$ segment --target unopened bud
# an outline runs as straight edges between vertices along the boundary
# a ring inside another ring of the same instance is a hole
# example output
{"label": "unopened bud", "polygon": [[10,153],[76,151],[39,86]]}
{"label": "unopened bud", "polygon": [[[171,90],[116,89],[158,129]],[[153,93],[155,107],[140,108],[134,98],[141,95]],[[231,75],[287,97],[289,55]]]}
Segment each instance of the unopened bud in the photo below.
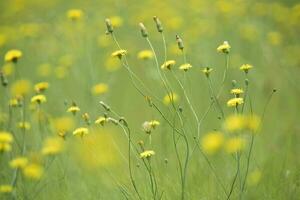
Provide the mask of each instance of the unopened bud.
{"label": "unopened bud", "polygon": [[158,32],[162,33],[163,32],[163,28],[161,22],[157,16],[155,16],[153,17],[155,24],[156,22],[156,25]]}
{"label": "unopened bud", "polygon": [[140,28],[142,36],[146,38],[147,36],[148,38],[148,33],[146,28],[143,23],[139,23]]}
{"label": "unopened bud", "polygon": [[237,83],[237,81],[236,80],[232,80],[232,86],[235,87],[236,87]]}
{"label": "unopened bud", "polygon": [[102,101],[99,102],[102,107],[107,111],[109,112],[110,111],[110,107]]}
{"label": "unopened bud", "polygon": [[0,72],[0,74],[1,82],[2,86],[6,87],[8,85],[8,81],[4,74],[2,73],[4,72]]}
{"label": "unopened bud", "polygon": [[113,32],[113,27],[111,22],[110,19],[106,18],[105,21],[107,29],[106,34],[112,34]]}
{"label": "unopened bud", "polygon": [[178,46],[179,49],[182,50],[184,49],[184,45],[182,40],[179,35],[176,35],[176,39]]}

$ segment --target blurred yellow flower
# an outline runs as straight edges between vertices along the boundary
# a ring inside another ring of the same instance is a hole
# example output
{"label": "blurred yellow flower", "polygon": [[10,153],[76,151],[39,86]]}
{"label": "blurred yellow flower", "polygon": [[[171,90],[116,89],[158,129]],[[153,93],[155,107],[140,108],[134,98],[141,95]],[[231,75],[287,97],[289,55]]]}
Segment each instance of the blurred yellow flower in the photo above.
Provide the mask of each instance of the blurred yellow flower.
{"label": "blurred yellow flower", "polygon": [[42,64],[38,66],[37,71],[37,75],[41,77],[46,77],[50,75],[51,75],[52,71],[52,68],[50,64],[44,63],[46,64]]}
{"label": "blurred yellow flower", "polygon": [[69,117],[60,117],[53,120],[54,130],[55,128],[55,130],[58,135],[64,138],[67,132],[71,131],[74,128],[75,124],[73,118]]}
{"label": "blurred yellow flower", "polygon": [[244,93],[243,89],[237,88],[233,88],[235,89],[231,89],[230,93],[236,95],[234,96],[239,97],[241,93],[242,95]]}
{"label": "blurred yellow flower", "polygon": [[247,183],[249,186],[253,186],[257,185],[260,181],[262,177],[262,172],[258,169],[257,169],[253,171],[249,173],[249,174],[247,178]]}
{"label": "blurred yellow flower", "polygon": [[25,122],[19,122],[18,124],[18,128],[22,129],[23,130],[30,130],[31,126],[29,122],[23,121]]}
{"label": "blurred yellow flower", "polygon": [[20,50],[12,49],[14,50],[10,50],[6,53],[4,58],[5,62],[12,62],[16,63],[22,56],[23,55],[21,51]]}
{"label": "blurred yellow flower", "polygon": [[74,114],[74,115],[81,110],[80,109],[78,106],[74,105],[73,105],[67,109],[67,112],[70,112]]}
{"label": "blurred yellow flower", "polygon": [[2,67],[2,71],[5,76],[10,76],[14,73],[15,69],[14,70],[14,65],[10,63],[5,63]]}
{"label": "blurred yellow flower", "polygon": [[204,152],[208,154],[213,154],[217,152],[222,146],[224,141],[224,137],[222,133],[220,132],[215,131],[207,134],[201,139],[201,146]]}
{"label": "blurred yellow flower", "polygon": [[217,51],[223,53],[227,54],[231,51],[230,50],[231,47],[227,41],[224,41],[223,44],[222,43],[219,47],[218,45]]}
{"label": "blurred yellow flower", "polygon": [[185,72],[189,70],[191,67],[192,69],[192,65],[188,63],[187,63],[180,65],[179,69],[185,71]]}
{"label": "blurred yellow flower", "polygon": [[98,43],[99,46],[102,47],[107,47],[111,44],[111,40],[110,39],[107,35],[103,34],[104,35],[99,35],[97,39]]}
{"label": "blurred yellow flower", "polygon": [[67,71],[66,67],[62,66],[59,66],[54,69],[56,77],[59,79],[64,79],[67,75],[68,69]]}
{"label": "blurred yellow flower", "polygon": [[121,65],[120,61],[112,58],[113,57],[110,57],[106,59],[105,63],[105,67],[107,71],[111,72],[115,71],[119,69]]}
{"label": "blurred yellow flower", "polygon": [[45,95],[36,95],[32,97],[31,100],[32,103],[39,103],[37,104],[45,103],[47,100]]}
{"label": "blurred yellow flower", "polygon": [[42,154],[45,155],[55,155],[59,153],[63,150],[63,140],[61,138],[55,137],[50,137],[52,138],[47,138],[44,143],[44,145],[42,149]]}
{"label": "blurred yellow flower", "polygon": [[73,135],[82,137],[88,134],[89,132],[87,128],[81,127],[79,128],[78,128],[73,131]]}
{"label": "blurred yellow flower", "polygon": [[162,66],[161,64],[161,69],[167,69],[171,70],[171,69],[176,63],[176,61],[174,60],[170,60],[166,61]]}
{"label": "blurred yellow flower", "polygon": [[13,142],[13,138],[12,134],[8,133],[10,132],[1,131],[0,134],[0,152],[7,152],[11,151],[11,143]]}
{"label": "blurred yellow flower", "polygon": [[91,90],[92,94],[96,96],[96,95],[100,95],[106,93],[107,93],[107,92],[109,88],[107,84],[103,83],[99,83],[99,84],[94,85]]}
{"label": "blurred yellow flower", "polygon": [[75,21],[81,19],[83,15],[83,11],[79,9],[71,9],[67,11],[67,17],[72,20]]}
{"label": "blurred yellow flower", "polygon": [[277,46],[281,44],[282,42],[282,36],[279,32],[272,31],[271,33],[270,31],[267,35],[267,37],[269,44],[270,44],[274,46]]}
{"label": "blurred yellow flower", "polygon": [[47,82],[40,82],[36,84],[35,84],[34,88],[37,93],[40,93],[44,91],[49,88],[49,83]]}
{"label": "blurred yellow flower", "polygon": [[145,158],[149,158],[153,156],[154,154],[155,156],[155,152],[152,150],[145,150],[144,152],[140,153],[140,158],[144,159]]}
{"label": "blurred yellow flower", "polygon": [[113,16],[109,18],[111,19],[110,20],[113,27],[118,27],[122,26],[123,22],[123,19],[119,16]]}
{"label": "blurred yellow flower", "polygon": [[0,193],[11,193],[13,191],[13,187],[10,185],[0,185]]}
{"label": "blurred yellow flower", "polygon": [[18,80],[13,83],[10,89],[12,97],[13,96],[24,96],[30,92],[31,88],[31,82],[28,80],[20,79],[22,80]]}
{"label": "blurred yellow flower", "polygon": [[231,138],[226,141],[225,148],[228,154],[229,153],[235,153],[239,152],[244,149],[244,148],[246,144],[246,143],[245,139],[238,137],[233,137],[235,138]]}
{"label": "blurred yellow flower", "polygon": [[0,47],[2,47],[6,44],[7,40],[7,38],[5,34],[0,34]]}
{"label": "blurred yellow flower", "polygon": [[15,168],[22,169],[28,164],[28,159],[26,157],[20,156],[22,157],[17,157],[10,161],[9,164],[11,168]]}
{"label": "blurred yellow flower", "polygon": [[124,57],[127,53],[127,51],[122,49],[120,50],[118,50],[112,53],[111,56],[114,57],[119,57],[117,58],[121,59],[123,55]]}
{"label": "blurred yellow flower", "polygon": [[224,128],[226,131],[233,132],[240,131],[244,129],[246,124],[246,121],[244,116],[242,115],[230,115],[230,116],[226,118],[224,124]]}
{"label": "blurred yellow flower", "polygon": [[259,117],[256,115],[249,115],[246,119],[247,123],[246,124],[246,128],[247,128],[254,133],[255,133],[259,130],[261,121],[260,117]]}
{"label": "blurred yellow flower", "polygon": [[43,168],[40,164],[32,163],[24,167],[23,172],[24,176],[30,179],[36,180],[40,179],[43,174]]}
{"label": "blurred yellow flower", "polygon": [[145,60],[152,59],[153,57],[153,52],[150,50],[143,50],[137,53],[139,54],[137,55],[138,59]]}
{"label": "blurred yellow flower", "polygon": [[169,105],[169,104],[177,102],[179,100],[179,96],[175,93],[171,93],[164,96],[166,97],[163,98],[163,102],[165,105]]}
{"label": "blurred yellow flower", "polygon": [[230,107],[235,107],[244,103],[244,102],[243,98],[239,98],[241,97],[237,98],[233,98],[227,101],[227,106]]}

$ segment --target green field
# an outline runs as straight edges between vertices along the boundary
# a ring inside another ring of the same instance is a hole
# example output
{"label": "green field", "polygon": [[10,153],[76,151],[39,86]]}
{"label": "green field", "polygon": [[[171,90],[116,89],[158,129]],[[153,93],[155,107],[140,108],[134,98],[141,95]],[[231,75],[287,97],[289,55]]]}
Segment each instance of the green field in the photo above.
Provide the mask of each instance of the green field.
{"label": "green field", "polygon": [[231,200],[300,200],[300,127],[299,123],[300,101],[300,2],[293,0],[210,0],[163,1],[153,0],[88,0],[84,1],[42,0],[12,0],[0,2],[0,193],[0,199],[43,200],[95,199],[112,200],[127,199],[152,200],[213,200],[218,199]]}

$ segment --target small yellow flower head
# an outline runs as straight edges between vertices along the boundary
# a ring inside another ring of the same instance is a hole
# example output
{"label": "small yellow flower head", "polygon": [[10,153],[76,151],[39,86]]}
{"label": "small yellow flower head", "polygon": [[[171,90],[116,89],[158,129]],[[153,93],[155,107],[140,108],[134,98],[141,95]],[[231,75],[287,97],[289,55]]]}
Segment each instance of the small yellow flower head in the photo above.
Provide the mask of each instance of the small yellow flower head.
{"label": "small yellow flower head", "polygon": [[22,129],[23,130],[30,130],[31,126],[29,122],[19,122],[18,124],[18,128]]}
{"label": "small yellow flower head", "polygon": [[74,114],[74,115],[81,110],[80,109],[74,102],[73,105],[67,109],[67,112],[70,112]]}
{"label": "small yellow flower head", "polygon": [[224,125],[224,129],[229,132],[235,132],[240,131],[244,129],[246,124],[245,117],[242,115],[232,115],[228,117],[225,120]]}
{"label": "small yellow flower head", "polygon": [[107,118],[102,116],[101,117],[97,117],[99,118],[95,121],[95,124],[99,124],[103,126],[104,126],[107,121]]}
{"label": "small yellow flower head", "polygon": [[149,122],[151,127],[154,129],[161,124],[160,123],[160,122],[156,120],[153,120]]}
{"label": "small yellow flower head", "polygon": [[13,141],[13,137],[11,133],[3,131],[1,131],[0,134],[0,143],[12,143]]}
{"label": "small yellow flower head", "polygon": [[71,9],[67,11],[67,17],[73,21],[76,21],[82,18],[83,14],[83,11],[79,9]]}
{"label": "small yellow flower head", "polygon": [[223,53],[227,54],[231,51],[230,50],[231,47],[227,41],[224,41],[223,44],[222,43],[219,47],[218,45],[217,51]]}
{"label": "small yellow flower head", "polygon": [[185,72],[189,70],[191,67],[192,69],[192,65],[188,63],[184,63],[186,64],[182,64],[179,68],[181,70],[185,71]]}
{"label": "small yellow flower head", "polygon": [[13,191],[13,187],[10,185],[0,185],[0,193],[11,193]]}
{"label": "small yellow flower head", "polygon": [[140,51],[137,56],[139,60],[140,59],[143,60],[148,60],[153,58],[153,52],[150,50],[142,50],[144,51]]}
{"label": "small yellow flower head", "polygon": [[32,97],[31,100],[32,103],[39,103],[37,104],[45,103],[47,100],[45,95],[36,95]]}
{"label": "small yellow flower head", "polygon": [[9,102],[9,106],[12,107],[18,107],[20,104],[20,102],[18,98],[12,98],[14,99],[10,99]]}
{"label": "small yellow flower head", "polygon": [[122,49],[120,50],[118,50],[112,53],[112,57],[116,57],[120,59],[121,59],[123,55],[124,57],[127,53],[127,51]]}
{"label": "small yellow flower head", "polygon": [[40,93],[44,91],[49,88],[49,83],[47,82],[41,82],[36,84],[35,84],[34,88],[37,93]]}
{"label": "small yellow flower head", "polygon": [[53,123],[54,127],[54,128],[56,132],[60,137],[65,138],[65,137],[67,133],[68,132],[74,129],[74,122],[73,118],[69,117],[61,117],[56,119],[55,119]]}
{"label": "small yellow flower head", "polygon": [[2,72],[4,76],[12,76],[10,75],[14,74],[15,70],[15,68],[13,64],[11,63],[8,63],[4,64],[2,68]]}
{"label": "small yellow flower head", "polygon": [[178,101],[179,100],[179,96],[175,93],[169,93],[171,94],[167,94],[163,99],[163,103],[166,105],[171,105],[169,104],[174,103]]}
{"label": "small yellow flower head", "polygon": [[162,66],[161,64],[161,69],[167,69],[171,70],[172,68],[176,63],[176,61],[174,60],[170,60],[166,61]]}
{"label": "small yellow flower head", "polygon": [[240,95],[244,93],[243,89],[237,88],[233,88],[235,89],[231,89],[230,93],[234,95],[236,96],[234,97],[239,97]]}
{"label": "small yellow flower head", "polygon": [[52,71],[52,66],[50,64],[46,63],[39,65],[37,69],[37,75],[41,77],[49,77],[47,76],[51,75]]}
{"label": "small yellow flower head", "polygon": [[229,139],[226,141],[225,148],[228,153],[235,153],[239,152],[245,148],[246,143],[245,139],[238,137],[233,138]]}
{"label": "small yellow flower head", "polygon": [[220,132],[214,131],[216,132],[211,132],[207,134],[202,138],[201,142],[201,146],[204,152],[208,154],[213,154],[217,152],[222,146],[224,141],[224,137],[222,133]]}
{"label": "small yellow flower head", "polygon": [[23,172],[24,176],[30,179],[35,180],[39,180],[42,176],[44,171],[42,166],[40,164],[30,163],[32,164],[28,164],[23,170]]}
{"label": "small yellow flower head", "polygon": [[140,153],[140,158],[144,159],[145,158],[149,159],[151,156],[155,155],[155,152],[152,150],[145,150],[144,152]]}
{"label": "small yellow flower head", "polygon": [[93,95],[98,96],[96,95],[101,95],[107,92],[109,88],[107,84],[103,83],[100,83],[92,87],[91,91]]}
{"label": "small yellow flower head", "polygon": [[228,101],[227,104],[228,107],[235,107],[244,103],[244,102],[243,98],[238,97],[240,98],[235,97],[237,98],[233,98]]}
{"label": "small yellow flower head", "polygon": [[16,169],[23,169],[28,163],[28,159],[25,157],[18,157],[14,158],[13,160],[11,160],[9,164],[11,168]]}
{"label": "small yellow flower head", "polygon": [[205,77],[209,77],[210,73],[214,70],[212,68],[206,67],[201,71],[207,76]]}
{"label": "small yellow flower head", "polygon": [[240,68],[240,70],[243,70],[246,74],[250,71],[249,70],[253,68],[253,66],[249,64],[243,64]]}
{"label": "small yellow flower head", "polygon": [[51,137],[53,138],[47,138],[44,143],[44,145],[42,149],[42,154],[45,155],[55,155],[59,153],[63,150],[63,140],[61,138],[55,137]]}
{"label": "small yellow flower head", "polygon": [[73,135],[82,137],[88,134],[89,132],[87,128],[81,127],[79,128],[78,128],[73,131]]}
{"label": "small yellow flower head", "polygon": [[12,49],[14,50],[10,50],[6,53],[4,58],[5,62],[12,62],[17,63],[17,62],[22,56],[22,52],[20,50]]}

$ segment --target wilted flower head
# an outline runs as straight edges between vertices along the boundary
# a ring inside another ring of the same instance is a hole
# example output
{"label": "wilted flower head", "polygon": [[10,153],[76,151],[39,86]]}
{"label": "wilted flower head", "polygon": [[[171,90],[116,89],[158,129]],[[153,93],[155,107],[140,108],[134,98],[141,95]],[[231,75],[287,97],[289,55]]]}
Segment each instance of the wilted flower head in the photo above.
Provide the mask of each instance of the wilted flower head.
{"label": "wilted flower head", "polygon": [[222,43],[219,47],[218,45],[217,51],[223,53],[227,54],[231,51],[230,50],[231,47],[227,41],[224,41],[223,44]]}
{"label": "wilted flower head", "polygon": [[14,50],[10,50],[6,53],[4,58],[5,62],[12,62],[16,63],[22,56],[23,55],[21,51],[16,49],[12,49]]}

